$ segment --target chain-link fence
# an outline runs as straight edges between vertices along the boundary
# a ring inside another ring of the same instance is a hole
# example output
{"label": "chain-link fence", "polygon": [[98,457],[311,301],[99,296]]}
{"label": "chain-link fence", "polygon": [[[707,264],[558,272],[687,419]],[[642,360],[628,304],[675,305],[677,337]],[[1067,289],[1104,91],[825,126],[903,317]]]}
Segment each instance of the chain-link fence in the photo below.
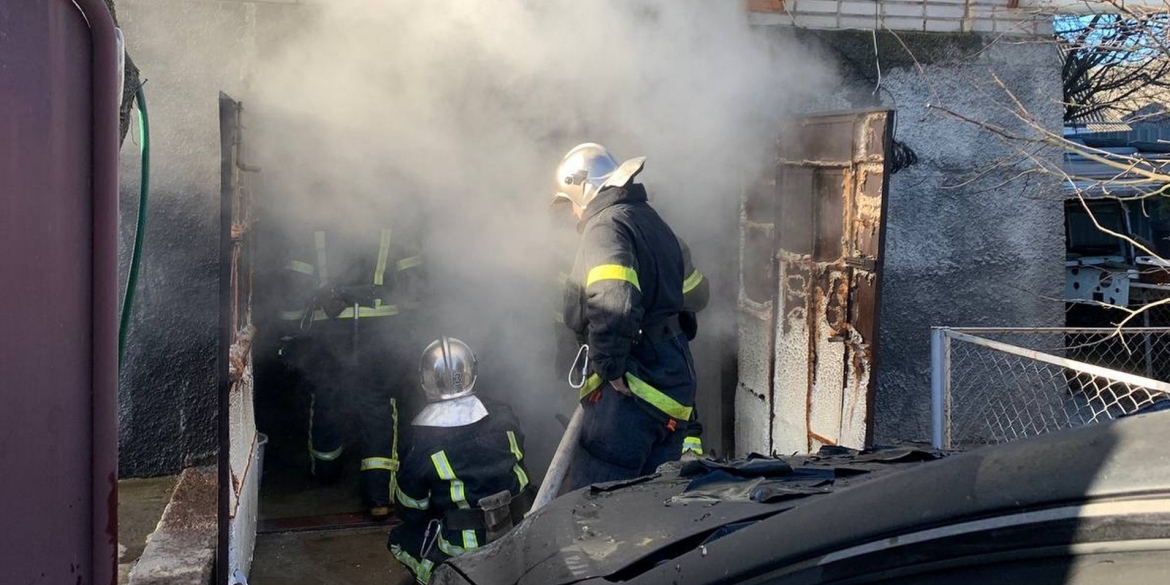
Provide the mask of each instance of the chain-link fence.
{"label": "chain-link fence", "polygon": [[932,340],[932,403],[933,443],[940,448],[967,448],[979,445],[997,443],[1114,418],[1136,411],[1170,395],[1170,328],[1114,329],[1023,328],[1001,329],[973,328],[960,329],[934,328]]}

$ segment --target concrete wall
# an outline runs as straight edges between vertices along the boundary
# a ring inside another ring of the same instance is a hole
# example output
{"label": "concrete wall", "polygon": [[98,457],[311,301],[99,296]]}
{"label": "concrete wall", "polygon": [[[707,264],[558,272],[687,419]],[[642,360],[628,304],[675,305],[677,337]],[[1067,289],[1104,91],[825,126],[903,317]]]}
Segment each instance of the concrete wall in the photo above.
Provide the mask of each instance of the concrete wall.
{"label": "concrete wall", "polygon": [[[1059,129],[1061,122],[1059,62],[1052,44],[995,42],[978,34],[900,33],[900,40],[885,32],[875,36],[880,59],[874,60],[874,35],[867,31],[805,31],[798,33],[839,64],[847,89],[817,105],[818,111],[886,107],[896,110],[896,138],[917,153],[918,163],[890,177],[874,418],[874,441],[880,443],[929,440],[929,327],[934,326],[1051,326],[1063,324],[1062,292],[1064,247],[1061,189],[1053,176],[1003,183],[1016,172],[1004,168],[972,181],[976,174],[1013,150],[988,132],[926,106],[939,103],[962,115],[1019,130],[1023,124],[1003,108],[1005,94],[988,84],[994,72],[1045,128]],[[785,429],[770,428],[780,416],[769,417],[770,401],[741,388],[737,396],[737,451],[792,451],[792,445],[777,443]],[[740,381],[767,362],[743,336],[759,329],[741,317]]]}
{"label": "concrete wall", "polygon": [[[124,477],[174,473],[187,463],[211,461],[216,449],[217,375],[216,371],[220,185],[218,92],[246,94],[251,68],[292,29],[286,25],[304,8],[280,2],[180,0],[118,0],[118,13],[129,51],[142,71],[151,123],[151,188],[143,263],[120,383],[120,474]],[[140,182],[137,129],[133,127],[122,149],[120,262],[123,281],[129,265]]]}

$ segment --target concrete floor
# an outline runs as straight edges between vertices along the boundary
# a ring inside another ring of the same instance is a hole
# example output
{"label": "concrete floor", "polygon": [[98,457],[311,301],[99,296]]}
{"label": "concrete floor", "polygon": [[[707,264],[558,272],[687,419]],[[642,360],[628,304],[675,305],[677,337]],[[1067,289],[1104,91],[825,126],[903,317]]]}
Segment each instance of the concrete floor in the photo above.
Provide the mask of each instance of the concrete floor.
{"label": "concrete floor", "polygon": [[[386,548],[387,527],[364,528],[313,532],[299,532],[258,535],[250,579],[250,585],[393,585],[412,582],[408,572],[392,558]],[[145,548],[148,537],[156,528],[178,480],[177,475],[156,478],[119,480],[119,585],[126,585],[129,581],[129,574]],[[277,515],[302,516],[306,510],[300,506],[310,501],[319,505],[321,501],[330,499],[327,494],[339,488],[313,490],[301,498],[274,497],[268,503]],[[342,506],[352,508],[352,499]]]}
{"label": "concrete floor", "polygon": [[129,580],[129,573],[145,549],[147,538],[156,528],[178,480],[178,476],[164,476],[164,477],[141,479],[126,479],[118,481],[118,499],[119,585],[126,585]]}
{"label": "concrete floor", "polygon": [[[393,585],[413,582],[406,570],[392,558],[386,547],[387,526],[324,531],[259,534],[257,538],[249,585]],[[284,518],[302,518],[335,514],[362,513],[358,462],[351,456],[344,474],[336,483],[321,485],[308,475],[303,440],[282,440],[279,436],[275,441],[270,437],[271,458],[266,452],[264,473],[260,494],[260,521]]]}
{"label": "concrete floor", "polygon": [[393,585],[411,582],[408,572],[392,558],[386,548],[387,529],[380,527],[321,532],[308,532],[258,535],[253,565],[249,581],[249,585]]}

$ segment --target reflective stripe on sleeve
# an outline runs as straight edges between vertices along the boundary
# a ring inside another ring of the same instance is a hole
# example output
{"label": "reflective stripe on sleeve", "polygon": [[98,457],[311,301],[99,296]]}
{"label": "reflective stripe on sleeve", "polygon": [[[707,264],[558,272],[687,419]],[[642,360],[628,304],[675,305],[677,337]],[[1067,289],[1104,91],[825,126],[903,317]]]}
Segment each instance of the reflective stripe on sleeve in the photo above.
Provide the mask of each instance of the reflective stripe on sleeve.
{"label": "reflective stripe on sleeve", "polygon": [[383,228],[380,232],[380,238],[379,251],[374,276],[374,284],[381,287],[384,283],[384,276],[386,264],[388,259],[390,244],[391,230]]}
{"label": "reflective stripe on sleeve", "polygon": [[326,259],[326,235],[324,231],[316,231],[314,235],[318,263],[317,264],[317,270],[320,284],[324,285],[328,280],[328,273]]}
{"label": "reflective stripe on sleeve", "polygon": [[509,430],[507,433],[510,445],[510,449],[515,457],[517,462],[513,467],[513,472],[517,477],[521,490],[525,489],[528,485],[530,481],[524,469],[520,464],[523,458],[523,453],[519,446],[516,438],[514,432]]}
{"label": "reflective stripe on sleeve", "polygon": [[688,293],[698,286],[702,281],[705,276],[696,269],[687,277],[683,284],[683,292],[684,294]]}
{"label": "reflective stripe on sleeve", "polygon": [[377,457],[370,457],[361,459],[361,471],[375,470],[398,471],[399,467],[399,462],[391,458]]}
{"label": "reflective stripe on sleeve", "polygon": [[700,437],[686,437],[683,442],[682,453],[693,452],[697,455],[703,455],[702,443]]}
{"label": "reflective stripe on sleeve", "polygon": [[416,255],[399,260],[396,265],[398,271],[403,271],[423,264],[422,256]]}
{"label": "reflective stripe on sleeve", "polygon": [[421,499],[414,498],[403,492],[399,486],[396,486],[394,492],[399,502],[404,506],[420,510],[428,510],[430,502],[429,496]]}
{"label": "reflective stripe on sleeve", "polygon": [[529,485],[530,481],[525,471],[522,466],[518,463],[513,465],[513,471],[519,481],[520,489],[523,490]]}
{"label": "reflective stripe on sleeve", "polygon": [[297,260],[291,260],[286,263],[286,269],[291,271],[309,275],[315,275],[316,273],[315,267],[311,264]]}
{"label": "reflective stripe on sleeve", "polygon": [[632,268],[614,264],[604,264],[592,268],[587,275],[585,287],[587,288],[598,282],[606,280],[618,280],[628,282],[640,291],[640,286],[637,273]]}
{"label": "reflective stripe on sleeve", "polygon": [[450,482],[450,491],[451,499],[459,508],[464,509],[471,508],[466,500],[465,487],[463,482],[457,478],[444,451],[440,451],[431,455],[431,459],[440,478]]}
{"label": "reflective stripe on sleeve", "polygon": [[515,435],[513,431],[510,430],[506,432],[509,442],[511,451],[515,457],[517,461],[521,461],[523,458],[523,454],[519,446]]}
{"label": "reflective stripe on sleeve", "polygon": [[692,407],[684,406],[644,381],[631,374],[627,373],[625,377],[628,386],[632,393],[672,418],[681,421],[685,421],[690,419],[693,411]]}

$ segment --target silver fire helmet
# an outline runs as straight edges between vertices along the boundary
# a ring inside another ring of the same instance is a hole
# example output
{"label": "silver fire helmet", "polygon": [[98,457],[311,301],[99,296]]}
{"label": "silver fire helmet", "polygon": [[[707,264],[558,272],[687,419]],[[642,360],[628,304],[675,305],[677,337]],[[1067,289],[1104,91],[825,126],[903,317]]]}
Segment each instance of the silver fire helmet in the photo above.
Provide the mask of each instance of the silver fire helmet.
{"label": "silver fire helmet", "polygon": [[475,355],[468,345],[456,338],[443,337],[429,344],[422,354],[419,367],[420,380],[427,400],[431,402],[444,401],[471,395],[477,376],[477,361]]}
{"label": "silver fire helmet", "polygon": [[594,143],[583,143],[573,148],[564,156],[557,169],[555,179],[556,184],[554,199],[560,198],[567,199],[584,209],[596,196],[606,186],[625,186],[643,169],[645,157],[631,159],[619,164],[604,146]]}

